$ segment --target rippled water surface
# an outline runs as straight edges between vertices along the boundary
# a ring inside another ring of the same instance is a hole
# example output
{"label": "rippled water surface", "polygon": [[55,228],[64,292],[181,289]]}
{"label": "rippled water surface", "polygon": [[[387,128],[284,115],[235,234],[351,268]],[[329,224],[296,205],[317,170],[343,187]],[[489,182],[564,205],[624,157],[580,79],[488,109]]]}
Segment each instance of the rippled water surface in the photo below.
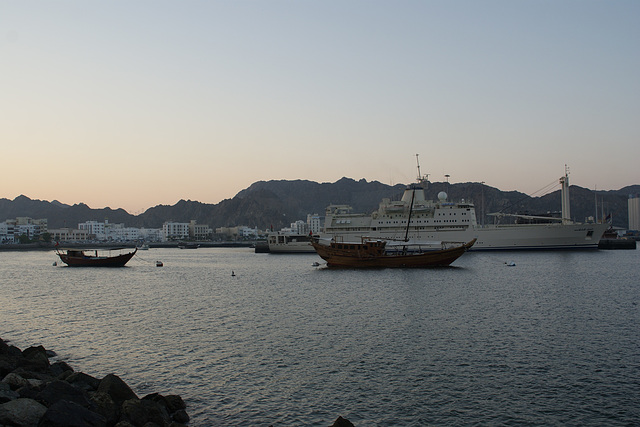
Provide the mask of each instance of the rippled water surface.
{"label": "rippled water surface", "polygon": [[[640,425],[640,250],[628,251],[466,253],[452,268],[429,270],[333,270],[312,267],[317,255],[257,255],[250,249],[201,248],[196,250],[158,249],[142,252],[124,268],[109,269],[54,267],[53,252],[0,252],[0,336],[22,348],[42,344],[78,370],[100,377],[112,372],[121,376],[141,397],[150,392],[181,395],[186,401],[193,426],[258,426],[329,425],[341,414],[359,427],[375,425]],[[165,263],[161,269],[152,264],[157,258]]]}

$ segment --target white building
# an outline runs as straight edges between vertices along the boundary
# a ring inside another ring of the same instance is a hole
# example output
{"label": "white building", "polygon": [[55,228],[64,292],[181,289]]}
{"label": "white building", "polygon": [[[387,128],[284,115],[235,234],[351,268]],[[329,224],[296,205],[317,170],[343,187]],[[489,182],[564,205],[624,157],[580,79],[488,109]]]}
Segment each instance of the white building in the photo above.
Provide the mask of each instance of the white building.
{"label": "white building", "polygon": [[308,214],[307,217],[307,222],[308,228],[312,233],[317,234],[321,232],[322,226],[322,218],[317,214]]}
{"label": "white building", "polygon": [[206,240],[210,239],[213,231],[208,225],[202,224],[197,224],[195,220],[191,220],[189,224],[189,237],[195,240],[200,240],[198,241]]}
{"label": "white building", "polygon": [[252,228],[244,226],[239,226],[238,229],[238,235],[244,238],[257,238],[258,236],[258,229],[256,228]]}
{"label": "white building", "polygon": [[628,201],[628,222],[629,220],[628,229],[631,230],[640,230],[640,195],[636,194],[634,195],[630,195]]}
{"label": "white building", "polygon": [[139,239],[148,242],[159,242],[163,240],[163,229],[153,229],[141,228],[139,231]]}
{"label": "white building", "polygon": [[162,234],[163,232],[163,240],[167,241],[170,240],[181,240],[189,238],[189,223],[165,222],[163,225]]}
{"label": "white building", "polygon": [[15,225],[6,221],[0,224],[0,244],[8,244],[15,243]]}
{"label": "white building", "polygon": [[0,229],[0,242],[9,243],[13,243],[18,242],[19,236],[24,235],[32,240],[36,240],[43,234],[48,232],[48,223],[47,219],[33,219],[29,217],[18,217],[15,219],[9,219],[5,221]]}
{"label": "white building", "polygon": [[103,222],[93,221],[86,221],[83,223],[78,224],[78,230],[84,230],[90,237],[95,236],[92,238],[99,240],[107,240],[106,231],[106,227],[108,223],[108,219]]}

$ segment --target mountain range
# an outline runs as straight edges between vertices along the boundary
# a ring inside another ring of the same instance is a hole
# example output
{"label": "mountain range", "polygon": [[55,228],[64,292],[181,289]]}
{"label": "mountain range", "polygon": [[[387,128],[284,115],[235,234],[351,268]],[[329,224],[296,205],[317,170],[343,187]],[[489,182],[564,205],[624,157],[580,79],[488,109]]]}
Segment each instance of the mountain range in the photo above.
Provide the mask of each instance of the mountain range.
{"label": "mountain range", "polygon": [[[0,199],[0,221],[18,217],[47,218],[49,228],[76,227],[80,223],[91,220],[125,224],[134,227],[161,228],[164,221],[187,222],[194,219],[200,224],[207,224],[212,228],[242,225],[264,229],[279,229],[297,220],[306,220],[307,214],[324,215],[325,208],[330,204],[345,204],[353,206],[353,211],[369,213],[376,209],[382,198],[399,199],[406,185],[400,184],[391,186],[375,181],[369,182],[363,179],[357,181],[350,178],[343,178],[333,183],[320,183],[304,180],[277,180],[256,182],[230,199],[226,199],[216,204],[209,204],[188,200],[181,200],[173,205],[157,205],[138,215],[131,215],[123,209],[93,209],[83,203],[69,205],[54,201],[33,200],[23,195],[11,200],[4,198]],[[504,191],[479,183],[458,183],[437,182],[429,184],[425,191],[427,199],[436,199],[441,191],[447,192],[449,201],[469,200],[475,203],[478,221],[482,222],[483,212],[487,214],[492,212],[542,214],[561,211],[560,190],[538,197],[532,197],[517,191]],[[610,215],[614,226],[628,228],[628,213],[627,200],[630,194],[640,194],[640,185],[627,186],[618,190],[598,191],[596,195],[592,190],[573,185],[570,189],[571,217],[577,221],[583,221],[588,217],[596,216],[596,198],[597,202],[597,216]],[[493,217],[485,215],[485,222],[490,223]]]}

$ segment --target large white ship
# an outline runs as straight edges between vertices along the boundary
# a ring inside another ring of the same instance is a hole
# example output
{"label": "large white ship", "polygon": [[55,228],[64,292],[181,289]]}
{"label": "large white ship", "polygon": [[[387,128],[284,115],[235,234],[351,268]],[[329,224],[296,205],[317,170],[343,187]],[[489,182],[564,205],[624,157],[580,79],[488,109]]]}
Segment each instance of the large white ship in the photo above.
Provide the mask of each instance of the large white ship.
{"label": "large white ship", "polygon": [[358,242],[363,237],[369,237],[425,243],[454,242],[465,242],[478,238],[471,250],[553,249],[568,249],[597,248],[599,241],[609,224],[605,223],[577,223],[570,220],[568,172],[560,179],[562,198],[562,218],[535,217],[518,215],[521,221],[540,221],[544,219],[548,223],[478,225],[473,203],[462,201],[456,203],[447,201],[447,194],[443,192],[439,193],[437,202],[425,200],[424,187],[428,181],[421,179],[418,169],[419,183],[408,186],[400,201],[382,200],[378,209],[371,214],[352,213],[348,205],[330,205],[325,211],[325,228],[321,238],[347,242]]}

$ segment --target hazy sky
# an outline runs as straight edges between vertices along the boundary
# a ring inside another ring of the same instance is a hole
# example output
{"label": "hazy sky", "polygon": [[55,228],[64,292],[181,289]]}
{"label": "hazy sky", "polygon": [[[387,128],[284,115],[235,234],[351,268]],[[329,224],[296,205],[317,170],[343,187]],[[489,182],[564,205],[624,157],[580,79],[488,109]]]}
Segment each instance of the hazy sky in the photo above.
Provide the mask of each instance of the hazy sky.
{"label": "hazy sky", "polygon": [[289,0],[170,1],[0,0],[0,196],[12,199],[21,194],[35,199],[124,208],[133,214],[158,204],[173,204],[183,198],[216,204],[259,180],[294,179],[333,182],[344,176],[392,184],[414,181],[416,152],[420,154],[421,169],[437,182],[449,173],[451,182],[483,181],[496,188],[532,193],[560,177],[568,163],[571,183],[589,188],[616,189],[640,182],[640,1],[542,0],[465,1]]}

